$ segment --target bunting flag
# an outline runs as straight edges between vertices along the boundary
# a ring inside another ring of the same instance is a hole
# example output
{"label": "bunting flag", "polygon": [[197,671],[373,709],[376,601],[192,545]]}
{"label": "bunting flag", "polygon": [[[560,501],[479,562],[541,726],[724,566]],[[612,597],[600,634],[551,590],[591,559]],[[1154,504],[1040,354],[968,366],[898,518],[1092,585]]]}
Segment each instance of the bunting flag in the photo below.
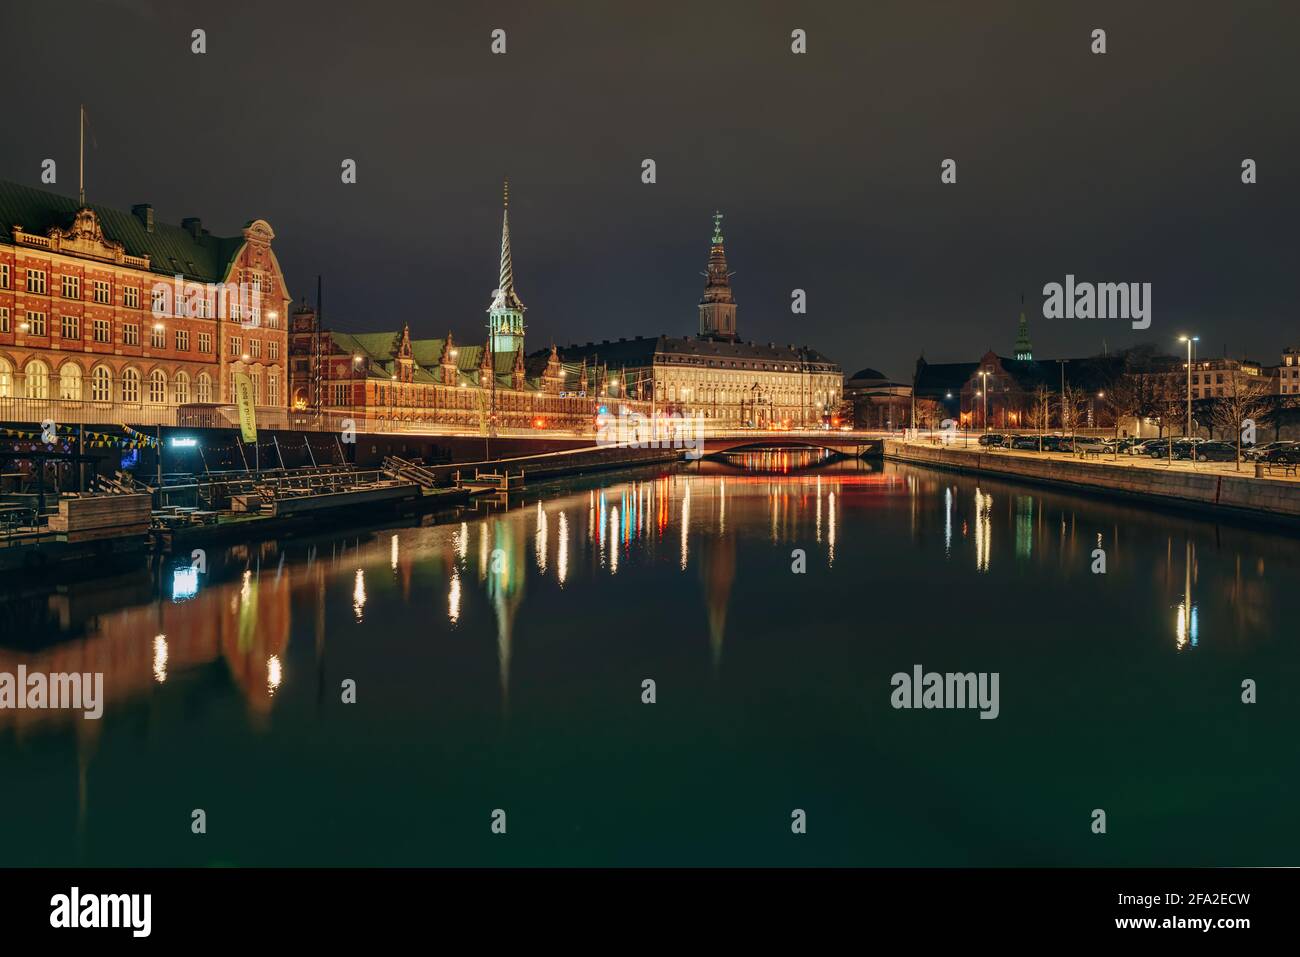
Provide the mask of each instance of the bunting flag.
{"label": "bunting flag", "polygon": [[[158,448],[158,439],[132,429],[126,426],[121,426],[127,435],[121,436],[85,430],[80,435],[85,448],[109,448],[132,449]],[[5,427],[0,432],[3,437],[20,441],[43,442],[43,432],[39,430],[29,430]],[[55,437],[65,441],[76,436],[76,428],[71,426],[58,426]]]}

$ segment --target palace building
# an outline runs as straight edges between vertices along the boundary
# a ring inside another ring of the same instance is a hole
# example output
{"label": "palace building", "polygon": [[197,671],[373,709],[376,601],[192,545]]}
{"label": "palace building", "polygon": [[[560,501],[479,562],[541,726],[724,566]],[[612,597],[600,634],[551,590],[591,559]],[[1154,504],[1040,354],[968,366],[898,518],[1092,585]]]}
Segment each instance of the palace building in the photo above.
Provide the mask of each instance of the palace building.
{"label": "palace building", "polygon": [[699,304],[699,325],[696,337],[638,337],[568,346],[559,350],[563,361],[591,366],[604,394],[646,403],[652,415],[698,416],[718,425],[761,428],[812,427],[828,421],[837,410],[843,394],[843,374],[838,365],[811,347],[742,341],[737,334],[736,308],[721,230],[722,213],[715,213],[704,292]]}
{"label": "palace building", "polygon": [[185,218],[178,227],[157,221],[150,204],[135,205],[129,213],[17,184],[0,181],[0,421],[169,423],[180,404],[233,402],[233,374],[241,372],[251,377],[258,406],[286,407],[287,309],[291,299],[271,244],[275,235],[266,220],[251,220],[236,237],[216,237],[203,228],[198,218]]}
{"label": "palace building", "polygon": [[316,311],[302,304],[292,317],[290,373],[291,402],[295,410],[314,409],[353,417],[359,428],[369,425],[416,426],[426,424],[481,431],[499,429],[590,429],[594,412],[594,392],[589,393],[588,371],[581,363],[565,365],[554,348],[528,357],[524,350],[524,305],[515,288],[508,211],[509,190],[505,186],[498,283],[488,310],[488,326],[483,345],[457,342],[450,330],[444,338],[413,339],[408,323],[398,330],[354,335],[321,327]]}

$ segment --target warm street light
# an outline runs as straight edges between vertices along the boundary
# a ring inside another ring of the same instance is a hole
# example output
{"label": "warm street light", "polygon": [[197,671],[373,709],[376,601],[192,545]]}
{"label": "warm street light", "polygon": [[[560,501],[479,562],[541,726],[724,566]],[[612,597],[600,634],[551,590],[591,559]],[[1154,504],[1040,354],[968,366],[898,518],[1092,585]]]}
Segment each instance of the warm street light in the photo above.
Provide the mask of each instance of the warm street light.
{"label": "warm street light", "polygon": [[983,388],[978,394],[983,398],[982,409],[982,425],[985,432],[988,428],[987,405],[988,379],[989,371],[985,370],[981,370],[979,374],[983,379]]}
{"label": "warm street light", "polygon": [[[1179,336],[1179,341],[1187,343],[1187,418],[1186,435],[1191,438],[1192,412],[1191,371],[1192,367],[1193,343],[1200,341],[1198,336],[1185,336]],[[1193,462],[1196,460],[1193,455]]]}

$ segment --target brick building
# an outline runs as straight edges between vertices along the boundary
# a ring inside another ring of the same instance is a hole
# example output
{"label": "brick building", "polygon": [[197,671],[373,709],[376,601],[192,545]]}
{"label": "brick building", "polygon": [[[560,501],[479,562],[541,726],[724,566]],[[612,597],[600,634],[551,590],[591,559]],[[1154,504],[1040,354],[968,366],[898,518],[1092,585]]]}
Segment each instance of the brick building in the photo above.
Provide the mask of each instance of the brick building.
{"label": "brick building", "polygon": [[293,311],[290,339],[290,400],[295,411],[314,409],[353,417],[359,427],[445,426],[468,431],[495,429],[589,429],[593,426],[594,393],[589,395],[586,368],[580,364],[564,364],[554,349],[526,357],[523,344],[525,308],[514,287],[507,189],[504,208],[498,287],[488,308],[488,326],[483,345],[460,344],[449,331],[444,338],[415,339],[405,323],[400,330],[355,334],[322,328],[316,312],[304,304]]}
{"label": "brick building", "polygon": [[287,405],[287,309],[291,299],[271,244],[275,235],[266,220],[251,220],[236,237],[215,237],[196,218],[185,218],[178,227],[157,221],[152,207],[144,203],[124,212],[12,183],[0,182],[0,421],[171,423],[178,405],[233,402],[232,375],[247,372],[260,406],[282,408]]}

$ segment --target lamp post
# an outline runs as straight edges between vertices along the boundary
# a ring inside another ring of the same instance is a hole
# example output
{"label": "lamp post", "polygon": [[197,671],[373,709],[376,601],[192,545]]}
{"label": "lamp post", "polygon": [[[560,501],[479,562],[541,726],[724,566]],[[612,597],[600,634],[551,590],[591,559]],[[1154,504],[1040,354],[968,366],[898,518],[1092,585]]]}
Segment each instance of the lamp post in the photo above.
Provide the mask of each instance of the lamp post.
{"label": "lamp post", "polygon": [[1186,379],[1187,397],[1187,415],[1186,434],[1191,437],[1192,412],[1191,371],[1192,367],[1193,343],[1199,341],[1199,336],[1180,336],[1178,341],[1187,343],[1187,375]]}
{"label": "lamp post", "polygon": [[[1185,335],[1179,337],[1179,342],[1185,342],[1187,346],[1187,371],[1186,380],[1187,398],[1186,402],[1187,412],[1185,434],[1190,441],[1192,424],[1192,398],[1191,383],[1193,351],[1193,344],[1199,340],[1199,336],[1189,336]],[[1194,469],[1196,459],[1194,446],[1189,451],[1190,460]],[[1172,462],[1172,439],[1170,445],[1170,458]]]}

